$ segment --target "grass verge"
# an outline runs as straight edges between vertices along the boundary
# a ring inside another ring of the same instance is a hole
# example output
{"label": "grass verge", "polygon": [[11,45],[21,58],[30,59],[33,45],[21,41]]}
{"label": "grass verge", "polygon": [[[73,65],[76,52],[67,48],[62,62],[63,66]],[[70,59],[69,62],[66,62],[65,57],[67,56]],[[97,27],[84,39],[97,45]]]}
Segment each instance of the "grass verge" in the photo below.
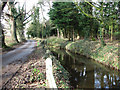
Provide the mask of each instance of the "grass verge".
{"label": "grass verge", "polygon": [[51,58],[53,65],[52,64],[53,71],[53,75],[55,80],[56,86],[57,84],[57,88],[71,88],[69,80],[68,76],[69,78],[69,72],[66,70],[65,69],[60,63],[59,60],[56,59],[48,49],[47,52],[48,53],[46,53],[44,58],[47,59],[47,58]]}

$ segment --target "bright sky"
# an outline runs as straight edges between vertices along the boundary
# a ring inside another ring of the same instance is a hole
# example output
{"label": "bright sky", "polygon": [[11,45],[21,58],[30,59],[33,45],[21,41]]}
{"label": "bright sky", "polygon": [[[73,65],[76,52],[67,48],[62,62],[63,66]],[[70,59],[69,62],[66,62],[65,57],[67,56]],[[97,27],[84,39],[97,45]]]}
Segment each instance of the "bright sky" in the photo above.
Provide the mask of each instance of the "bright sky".
{"label": "bright sky", "polygon": [[[33,9],[31,8],[35,5],[36,6],[39,0],[15,0],[19,2],[21,6],[25,3],[26,3],[26,9],[27,13],[30,9]],[[44,13],[43,13],[46,19],[47,19],[48,21],[49,17],[47,13],[49,12],[48,8],[49,9],[48,5],[46,5],[42,8],[44,9]],[[45,4],[47,4],[46,2]]]}
{"label": "bright sky", "polygon": [[[26,12],[27,12],[31,10],[33,6],[36,6],[39,0],[16,0],[14,1],[18,2],[16,6],[17,8],[19,4],[21,7],[22,7],[25,2],[26,4]],[[45,18],[46,18],[47,21],[49,18],[48,14],[46,14],[50,11],[48,10],[49,8],[47,4],[46,2],[44,8],[43,6],[44,12],[43,13]],[[4,12],[10,13],[8,12],[8,8],[7,5],[4,9]],[[4,20],[2,22],[5,26],[7,22]],[[41,18],[42,18],[42,17],[41,16]],[[27,26],[28,28],[28,25]]]}
{"label": "bright sky", "polygon": [[26,10],[29,11],[33,6],[37,4],[38,0],[15,0],[18,2],[20,2],[18,3],[22,6],[25,2],[26,4]]}
{"label": "bright sky", "polygon": [[[35,5],[36,6],[38,2],[39,1],[43,1],[41,0],[15,0],[16,2],[20,2],[18,4],[22,7],[25,2],[26,4],[26,10],[27,12],[32,9],[33,6]],[[44,13],[43,13],[46,19],[47,19],[48,21],[49,17],[47,13],[49,12],[48,8],[49,10],[49,7],[46,2],[44,7],[43,7],[44,9]],[[6,11],[8,11],[8,8],[6,6],[4,10],[5,12],[10,13]],[[2,23],[5,23],[5,21],[2,21]],[[55,0],[51,0],[51,1],[55,1]],[[91,1],[95,1],[97,0],[93,0]],[[57,1],[61,1],[59,0],[57,0]],[[18,6],[17,4],[16,7]],[[62,0],[63,1],[65,0]],[[27,26],[28,28],[28,25]]]}

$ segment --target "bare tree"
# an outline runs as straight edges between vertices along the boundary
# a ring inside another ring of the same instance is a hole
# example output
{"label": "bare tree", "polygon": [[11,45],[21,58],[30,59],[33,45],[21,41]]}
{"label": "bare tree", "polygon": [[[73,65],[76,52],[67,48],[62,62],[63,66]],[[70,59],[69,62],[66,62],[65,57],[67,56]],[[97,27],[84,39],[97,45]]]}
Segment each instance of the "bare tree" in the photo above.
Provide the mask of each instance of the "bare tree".
{"label": "bare tree", "polygon": [[5,47],[7,47],[5,43],[5,38],[3,28],[1,22],[2,13],[6,4],[8,3],[6,2],[1,2],[0,5],[1,3],[0,8],[0,48]]}

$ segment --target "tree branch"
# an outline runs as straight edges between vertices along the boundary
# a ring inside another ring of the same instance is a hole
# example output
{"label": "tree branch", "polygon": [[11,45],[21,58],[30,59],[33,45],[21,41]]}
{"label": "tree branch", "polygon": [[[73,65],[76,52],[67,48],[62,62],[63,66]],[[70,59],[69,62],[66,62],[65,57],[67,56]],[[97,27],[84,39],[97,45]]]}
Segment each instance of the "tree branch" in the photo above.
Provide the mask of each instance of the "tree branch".
{"label": "tree branch", "polygon": [[32,19],[22,24],[24,25],[30,22],[31,20],[32,22]]}
{"label": "tree branch", "polygon": [[85,2],[92,6],[93,8],[94,6],[97,10],[101,10],[100,9],[93,5],[89,2],[85,0]]}
{"label": "tree branch", "polygon": [[25,18],[23,22],[27,20],[29,17],[33,15],[33,13],[30,15],[26,18]]}
{"label": "tree branch", "polygon": [[7,3],[8,2],[3,2],[2,7],[2,12],[4,8]]}
{"label": "tree branch", "polygon": [[13,16],[7,13],[4,14],[10,18],[15,18]]}
{"label": "tree branch", "polygon": [[75,3],[75,4],[80,11],[86,16],[90,18],[96,19],[99,23],[100,20],[101,23],[101,20],[99,18],[95,17],[94,17],[91,15],[86,13],[78,6],[76,2]]}

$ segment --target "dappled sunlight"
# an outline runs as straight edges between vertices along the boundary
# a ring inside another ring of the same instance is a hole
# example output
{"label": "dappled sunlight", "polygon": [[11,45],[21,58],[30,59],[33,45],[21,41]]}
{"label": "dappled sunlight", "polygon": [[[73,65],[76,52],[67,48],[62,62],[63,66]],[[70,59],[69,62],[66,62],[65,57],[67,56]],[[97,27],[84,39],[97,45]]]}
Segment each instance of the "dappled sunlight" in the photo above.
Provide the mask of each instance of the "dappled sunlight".
{"label": "dappled sunlight", "polygon": [[[66,0],[59,1],[49,0],[21,0],[23,1],[17,0],[5,0],[7,1],[2,0],[0,3],[0,21],[1,19],[0,28],[1,32],[0,33],[0,56],[2,60],[2,64],[4,84],[0,89],[21,88],[50,88],[52,84],[47,83],[46,76],[46,71],[45,64],[46,66],[45,60],[49,57],[52,61],[53,66],[51,65],[53,69],[52,75],[54,76],[55,80],[53,78],[51,82],[54,82],[55,87],[60,88],[84,89],[85,88],[120,88],[120,72],[119,74],[120,66],[120,53],[119,49],[120,39],[120,1],[114,3],[114,0],[110,0],[110,2],[103,0],[100,2],[95,0],[91,0],[91,2],[87,0],[80,1],[78,2],[75,0],[67,2]],[[23,62],[19,63],[19,60]],[[5,68],[3,67],[8,66]],[[19,68],[16,67],[19,66]]]}

